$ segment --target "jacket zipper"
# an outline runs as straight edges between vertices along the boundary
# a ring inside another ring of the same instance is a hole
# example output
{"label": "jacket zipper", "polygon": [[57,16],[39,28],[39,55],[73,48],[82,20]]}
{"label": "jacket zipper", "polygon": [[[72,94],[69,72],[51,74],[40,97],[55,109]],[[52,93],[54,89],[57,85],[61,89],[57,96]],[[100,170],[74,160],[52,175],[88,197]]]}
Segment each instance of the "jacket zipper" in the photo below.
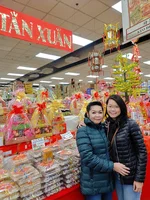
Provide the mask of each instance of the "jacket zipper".
{"label": "jacket zipper", "polygon": [[[116,140],[116,136],[114,139],[115,148],[117,156],[117,161],[120,162],[118,153],[117,149]],[[123,179],[121,174],[118,174],[120,178],[120,182],[123,183],[124,183]]]}
{"label": "jacket zipper", "polygon": [[[106,142],[102,134],[102,137],[105,143],[106,149],[108,149],[108,142],[106,144]],[[107,142],[108,140],[108,136],[109,130],[109,126],[108,124],[107,131],[107,136],[106,134]],[[110,182],[111,180],[111,173],[108,173],[109,177]],[[110,158],[109,153],[109,151],[106,152],[108,157]]]}

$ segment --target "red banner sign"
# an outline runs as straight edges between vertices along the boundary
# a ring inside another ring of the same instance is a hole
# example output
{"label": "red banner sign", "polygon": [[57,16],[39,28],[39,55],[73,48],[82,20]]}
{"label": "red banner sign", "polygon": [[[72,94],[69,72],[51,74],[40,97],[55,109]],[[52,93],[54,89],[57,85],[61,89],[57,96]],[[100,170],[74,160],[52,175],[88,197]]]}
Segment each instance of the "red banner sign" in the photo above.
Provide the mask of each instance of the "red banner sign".
{"label": "red banner sign", "polygon": [[50,24],[41,20],[35,18],[13,10],[6,8],[0,6],[0,34],[10,37],[12,37],[16,38],[30,42],[47,46],[51,47],[68,51],[72,51],[73,50],[72,39],[72,32],[52,24]]}

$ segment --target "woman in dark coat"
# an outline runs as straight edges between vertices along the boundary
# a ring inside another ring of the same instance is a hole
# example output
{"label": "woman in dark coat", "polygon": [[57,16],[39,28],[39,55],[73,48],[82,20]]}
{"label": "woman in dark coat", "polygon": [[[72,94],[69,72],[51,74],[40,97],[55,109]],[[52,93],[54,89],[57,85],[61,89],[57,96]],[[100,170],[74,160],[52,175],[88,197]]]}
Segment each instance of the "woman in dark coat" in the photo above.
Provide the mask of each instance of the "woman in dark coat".
{"label": "woman in dark coat", "polygon": [[82,193],[86,196],[86,200],[112,200],[112,193],[113,188],[112,173],[113,170],[119,173],[123,176],[127,175],[129,172],[129,168],[122,164],[118,162],[114,162],[110,161],[109,157],[108,148],[108,141],[107,139],[104,125],[100,122],[103,120],[103,108],[101,102],[95,101],[97,102],[92,102],[88,104],[87,109],[87,116],[84,121],[86,125],[78,129],[76,138],[77,144],[81,159],[81,174],[80,181],[81,189]]}
{"label": "woman in dark coat", "polygon": [[112,95],[107,99],[106,106],[106,112],[107,120],[106,118],[107,137],[110,142],[110,159],[114,162],[119,162],[130,168],[130,173],[126,176],[122,176],[121,174],[115,173],[115,183],[118,199],[119,200],[140,200],[141,193],[146,172],[147,154],[146,150],[141,131],[138,124],[134,120],[127,118],[127,110],[126,105],[122,98],[118,95]]}

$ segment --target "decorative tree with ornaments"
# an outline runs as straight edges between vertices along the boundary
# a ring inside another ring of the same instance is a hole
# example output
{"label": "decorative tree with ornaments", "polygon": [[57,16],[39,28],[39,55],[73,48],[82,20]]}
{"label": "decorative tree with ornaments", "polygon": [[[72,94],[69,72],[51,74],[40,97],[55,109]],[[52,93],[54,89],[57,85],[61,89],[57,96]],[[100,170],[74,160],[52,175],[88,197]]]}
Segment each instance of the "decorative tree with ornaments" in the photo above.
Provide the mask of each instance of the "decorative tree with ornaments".
{"label": "decorative tree with ornaments", "polygon": [[125,57],[121,57],[123,56],[122,53],[119,53],[116,58],[116,64],[112,66],[113,70],[113,77],[115,78],[114,82],[113,86],[114,85],[115,92],[121,92],[125,93],[125,101],[128,102],[129,100],[129,95],[131,96],[135,96],[140,95],[141,87],[140,88],[141,82],[141,78],[139,73],[140,71],[139,64],[138,62],[134,62],[130,60]]}

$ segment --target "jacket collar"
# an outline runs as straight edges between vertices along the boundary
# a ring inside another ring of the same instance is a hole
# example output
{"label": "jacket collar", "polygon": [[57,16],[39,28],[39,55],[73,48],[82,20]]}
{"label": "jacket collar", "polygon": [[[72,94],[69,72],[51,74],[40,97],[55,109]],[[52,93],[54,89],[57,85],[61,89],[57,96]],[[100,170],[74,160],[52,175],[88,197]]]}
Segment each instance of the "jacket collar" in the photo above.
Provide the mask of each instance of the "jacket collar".
{"label": "jacket collar", "polygon": [[94,126],[100,128],[100,127],[104,127],[104,124],[102,123],[96,124],[92,122],[89,118],[84,118],[84,123],[89,126]]}

